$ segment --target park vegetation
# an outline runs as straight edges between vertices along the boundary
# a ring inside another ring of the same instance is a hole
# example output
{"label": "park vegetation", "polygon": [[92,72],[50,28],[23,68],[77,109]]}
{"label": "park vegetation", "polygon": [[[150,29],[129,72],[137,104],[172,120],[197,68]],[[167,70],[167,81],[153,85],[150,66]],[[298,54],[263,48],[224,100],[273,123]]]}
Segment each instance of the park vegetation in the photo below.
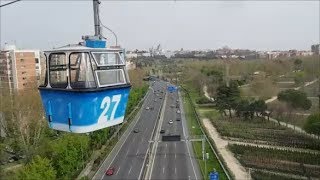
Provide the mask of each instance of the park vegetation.
{"label": "park vegetation", "polygon": [[[209,119],[222,137],[227,140],[236,141],[246,144],[261,144],[272,147],[280,147],[281,149],[275,149],[235,145],[230,145],[231,150],[236,154],[236,156],[245,167],[254,169],[251,174],[254,179],[290,179],[298,177],[302,177],[307,178],[320,176],[319,162],[320,140],[304,133],[299,132],[282,125],[281,121],[290,122],[292,118],[298,120],[300,125],[308,133],[319,135],[320,124],[319,119],[319,84],[316,80],[320,75],[319,63],[319,56],[312,56],[303,58],[287,59],[278,59],[270,61],[256,60],[252,61],[222,60],[207,61],[191,60],[182,63],[183,68],[183,72],[180,78],[180,82],[190,93],[192,100],[196,105],[196,109],[200,112],[200,116]],[[266,104],[264,101],[272,97],[277,98],[276,103],[270,103]],[[302,116],[315,111],[316,113],[310,115],[306,120],[302,120]],[[204,96],[205,89],[211,98],[209,99]],[[305,83],[315,81],[315,83],[304,87]],[[291,151],[288,149],[303,149],[303,151]],[[277,123],[271,117],[276,117]]]}

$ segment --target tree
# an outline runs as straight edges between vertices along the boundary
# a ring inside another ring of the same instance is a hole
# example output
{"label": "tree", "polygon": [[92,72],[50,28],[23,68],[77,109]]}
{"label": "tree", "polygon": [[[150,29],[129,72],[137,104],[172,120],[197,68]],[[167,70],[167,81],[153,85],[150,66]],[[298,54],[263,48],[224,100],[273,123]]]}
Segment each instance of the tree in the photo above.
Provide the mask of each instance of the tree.
{"label": "tree", "polygon": [[51,162],[49,159],[40,157],[41,156],[35,156],[31,162],[25,166],[22,170],[18,172],[17,177],[18,179],[25,180],[44,180],[42,179],[51,180],[55,180],[56,178],[56,172],[53,167],[52,168]]}
{"label": "tree", "polygon": [[318,114],[313,114],[309,116],[308,117],[306,122],[304,126],[305,131],[309,133],[318,135],[319,137],[320,133],[320,113],[316,113]]}
{"label": "tree", "polygon": [[223,112],[226,110],[230,111],[229,112],[229,116],[231,119],[232,115],[232,112],[231,114],[232,109],[236,109],[238,105],[238,103],[240,96],[240,91],[236,82],[231,82],[229,87],[225,85],[222,85],[217,88],[217,94],[215,100],[215,105],[217,109],[221,112]]}
{"label": "tree", "polygon": [[295,84],[299,86],[300,85],[304,84],[305,75],[306,74],[302,71],[298,72],[295,72],[294,78]]}
{"label": "tree", "polygon": [[259,118],[259,114],[261,115],[267,110],[267,106],[264,100],[260,99],[255,101],[252,103],[252,105],[253,111],[257,113],[256,114]]}
{"label": "tree", "polygon": [[294,60],[295,70],[301,70],[302,60],[300,59],[296,59]]}
{"label": "tree", "polygon": [[289,90],[281,91],[278,95],[278,97],[279,101],[284,102],[286,103],[289,110],[289,119],[293,118],[292,117],[292,111],[297,109],[301,109],[306,110],[310,109],[312,105],[311,101],[308,99],[306,93],[304,93],[304,92],[292,89],[287,89]]}
{"label": "tree", "polygon": [[292,89],[287,89],[289,90],[281,91],[278,95],[279,102],[280,101],[285,102],[291,107],[294,109],[301,109],[306,110],[310,109],[312,104],[310,100],[307,97],[306,93],[304,93],[304,92]]}
{"label": "tree", "polygon": [[58,178],[62,178],[71,179],[75,170],[81,168],[81,164],[82,166],[84,162],[84,159],[90,155],[89,150],[89,137],[85,135],[73,134],[65,134],[60,138],[54,142],[52,149],[51,155],[52,159],[52,164],[55,169],[56,169]]}

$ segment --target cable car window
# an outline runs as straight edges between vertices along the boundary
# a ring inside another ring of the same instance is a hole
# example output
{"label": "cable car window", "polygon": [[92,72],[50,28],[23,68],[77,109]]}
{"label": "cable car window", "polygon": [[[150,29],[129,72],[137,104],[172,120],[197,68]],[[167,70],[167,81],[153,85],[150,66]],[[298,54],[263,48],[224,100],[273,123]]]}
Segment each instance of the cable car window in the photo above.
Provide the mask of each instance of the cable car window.
{"label": "cable car window", "polygon": [[94,79],[92,70],[91,66],[90,57],[89,53],[86,53],[82,52],[80,53],[71,53],[69,57],[70,71],[70,84],[73,89],[92,88],[96,87],[96,84]]}
{"label": "cable car window", "polygon": [[120,56],[119,53],[115,52],[107,52],[109,53],[101,52],[94,52],[92,53],[96,62],[98,66],[103,66],[118,65],[122,65],[124,64],[123,60]]}
{"label": "cable car window", "polygon": [[125,81],[124,73],[123,69],[112,69],[110,70],[97,70],[95,71],[98,81],[99,86],[102,87],[118,85],[127,83]]}
{"label": "cable car window", "polygon": [[66,88],[68,84],[67,77],[67,68],[66,55],[63,53],[54,53],[49,55],[49,76],[50,84],[52,88]]}
{"label": "cable car window", "polygon": [[41,66],[40,71],[40,86],[43,87],[47,86],[48,80],[47,71],[47,67],[45,66],[47,66],[46,62],[47,58],[45,54],[43,53],[41,53],[40,58],[40,68]]}

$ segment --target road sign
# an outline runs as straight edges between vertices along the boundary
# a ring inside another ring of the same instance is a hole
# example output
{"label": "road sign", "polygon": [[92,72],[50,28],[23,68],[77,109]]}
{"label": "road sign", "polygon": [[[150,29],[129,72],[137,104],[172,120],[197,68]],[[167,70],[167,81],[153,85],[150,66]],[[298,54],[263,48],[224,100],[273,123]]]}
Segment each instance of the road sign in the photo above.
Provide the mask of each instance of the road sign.
{"label": "road sign", "polygon": [[168,85],[167,90],[170,92],[176,92],[178,88],[177,87],[172,85]]}
{"label": "road sign", "polygon": [[209,176],[209,180],[219,180],[219,176],[218,172],[210,172]]}

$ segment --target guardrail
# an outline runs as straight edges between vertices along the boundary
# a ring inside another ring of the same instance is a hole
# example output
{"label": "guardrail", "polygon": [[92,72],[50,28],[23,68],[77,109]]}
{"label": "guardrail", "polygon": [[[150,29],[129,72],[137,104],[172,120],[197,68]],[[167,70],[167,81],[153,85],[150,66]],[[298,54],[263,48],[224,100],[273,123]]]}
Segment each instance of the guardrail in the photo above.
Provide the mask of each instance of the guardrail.
{"label": "guardrail", "polygon": [[232,178],[229,171],[225,166],[222,160],[221,161],[222,157],[217,153],[218,152],[214,144],[213,146],[210,140],[207,136],[207,134],[203,129],[202,124],[200,120],[199,116],[193,103],[190,95],[188,91],[184,87],[180,86],[183,91],[187,94],[188,99],[190,102],[198,123],[202,133],[204,136],[207,142],[209,143],[210,147],[214,153],[217,158],[218,162],[222,168],[228,179],[231,180]]}

